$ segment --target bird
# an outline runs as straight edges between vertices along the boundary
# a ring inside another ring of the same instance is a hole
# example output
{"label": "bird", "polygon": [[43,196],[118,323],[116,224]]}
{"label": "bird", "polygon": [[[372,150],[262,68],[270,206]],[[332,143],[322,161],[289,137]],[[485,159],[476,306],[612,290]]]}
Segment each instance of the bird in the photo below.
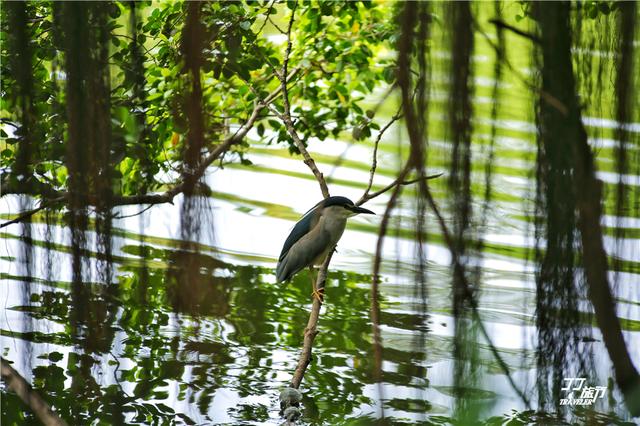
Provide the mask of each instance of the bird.
{"label": "bird", "polygon": [[304,268],[322,264],[330,253],[334,250],[344,231],[348,218],[360,214],[376,214],[372,211],[356,205],[348,198],[341,196],[331,196],[321,201],[303,215],[301,219],[296,223],[291,232],[285,241],[279,257],[276,272],[276,279],[278,283],[287,281],[293,276]]}

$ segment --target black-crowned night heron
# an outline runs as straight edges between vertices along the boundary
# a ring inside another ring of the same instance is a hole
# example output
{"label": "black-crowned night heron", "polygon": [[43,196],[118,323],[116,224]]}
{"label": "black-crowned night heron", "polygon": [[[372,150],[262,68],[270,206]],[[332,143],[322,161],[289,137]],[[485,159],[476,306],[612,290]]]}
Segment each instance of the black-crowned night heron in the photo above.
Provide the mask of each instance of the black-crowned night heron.
{"label": "black-crowned night heron", "polygon": [[276,271],[277,282],[287,281],[294,275],[306,267],[322,264],[329,253],[333,251],[344,231],[347,219],[360,213],[375,214],[370,210],[357,206],[348,198],[340,196],[332,196],[318,203],[301,218],[296,224],[285,242],[280,255]]}

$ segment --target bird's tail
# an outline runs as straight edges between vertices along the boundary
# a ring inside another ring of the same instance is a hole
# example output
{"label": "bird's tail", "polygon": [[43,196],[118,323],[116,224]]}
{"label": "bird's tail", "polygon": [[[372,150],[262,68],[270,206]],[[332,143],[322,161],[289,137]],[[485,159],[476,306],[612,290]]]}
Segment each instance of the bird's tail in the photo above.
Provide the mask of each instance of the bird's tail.
{"label": "bird's tail", "polygon": [[288,276],[288,272],[286,266],[287,265],[286,256],[283,260],[279,261],[276,270],[276,279],[277,283],[279,283],[285,281],[289,278]]}

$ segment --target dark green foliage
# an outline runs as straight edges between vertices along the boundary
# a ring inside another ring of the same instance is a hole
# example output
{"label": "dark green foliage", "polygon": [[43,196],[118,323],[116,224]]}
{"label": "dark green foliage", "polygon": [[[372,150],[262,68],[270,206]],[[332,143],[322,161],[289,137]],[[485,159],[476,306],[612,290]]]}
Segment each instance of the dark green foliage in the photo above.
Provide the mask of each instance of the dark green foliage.
{"label": "dark green foliage", "polygon": [[[86,126],[107,138],[106,153],[100,153],[111,180],[110,188],[114,196],[142,194],[160,189],[163,173],[184,168],[183,148],[193,139],[190,132],[195,123],[184,100],[191,98],[186,71],[194,64],[185,64],[184,35],[188,3],[114,3],[86,6],[85,21],[71,19],[75,6],[41,3],[15,4],[2,19],[3,55],[2,84],[5,91],[0,112],[3,122],[18,127],[3,149],[0,163],[4,191],[52,195],[73,189],[73,158],[66,155],[81,126]],[[298,22],[294,29],[294,45],[288,69],[298,68],[299,72],[289,91],[297,130],[304,139],[335,137],[352,128],[361,129],[356,139],[369,137],[378,124],[368,117],[360,106],[365,97],[386,78],[383,72],[391,61],[380,57],[379,50],[395,31],[378,6],[362,3],[324,3],[302,3],[296,12]],[[277,35],[283,5],[276,3],[204,2],[197,9],[198,70],[190,81],[201,81],[202,140],[195,153],[206,153],[243,123],[255,102],[279,86],[275,73],[281,66],[282,48],[270,38]],[[108,90],[98,116],[87,110],[86,124],[72,124],[76,104],[75,95],[92,99],[99,94],[89,86],[64,93],[68,78],[79,73],[79,81],[92,81],[90,64],[95,60],[98,71],[110,76]],[[289,144],[288,136],[265,109],[257,125],[262,138]],[[90,205],[99,190],[90,182],[86,183]],[[25,166],[30,186],[14,180]],[[73,43],[87,49],[83,56],[73,59]],[[78,164],[94,170],[78,151]],[[85,149],[92,150],[94,136],[89,135]],[[109,124],[109,135],[105,131],[99,119]],[[98,22],[93,17],[97,12],[104,15]],[[21,113],[20,105],[34,107]],[[274,107],[281,111],[280,100],[275,100]],[[31,73],[24,67],[35,67]]]}

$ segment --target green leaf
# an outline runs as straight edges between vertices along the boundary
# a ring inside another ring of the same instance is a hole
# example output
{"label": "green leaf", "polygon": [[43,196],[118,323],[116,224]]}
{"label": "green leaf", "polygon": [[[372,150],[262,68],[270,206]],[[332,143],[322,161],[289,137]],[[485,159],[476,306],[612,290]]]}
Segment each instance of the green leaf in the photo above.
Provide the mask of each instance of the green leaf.
{"label": "green leaf", "polygon": [[280,129],[282,125],[281,124],[278,120],[270,119],[266,121],[268,122],[268,123],[274,130],[278,130]]}

